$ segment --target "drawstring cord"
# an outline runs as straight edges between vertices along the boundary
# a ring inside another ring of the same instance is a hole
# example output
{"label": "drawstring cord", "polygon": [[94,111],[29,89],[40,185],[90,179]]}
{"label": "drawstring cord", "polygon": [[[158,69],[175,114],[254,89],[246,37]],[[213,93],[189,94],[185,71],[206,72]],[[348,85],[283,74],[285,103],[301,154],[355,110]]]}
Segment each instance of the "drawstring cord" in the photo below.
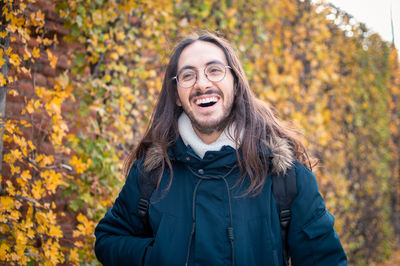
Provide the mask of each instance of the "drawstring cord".
{"label": "drawstring cord", "polygon": [[192,200],[192,225],[187,251],[185,266],[187,266],[190,258],[190,251],[193,238],[195,234],[196,222],[196,216],[195,212],[197,191],[200,184],[203,180],[210,180],[214,179],[215,180],[222,179],[225,184],[228,197],[228,201],[230,218],[230,225],[227,229],[227,234],[229,241],[231,245],[231,254],[232,266],[236,265],[235,264],[234,247],[234,240],[233,223],[232,212],[231,197],[230,192],[229,185],[226,178],[236,167],[234,167],[228,171],[229,172],[222,176],[208,177],[202,176],[196,173],[188,166],[186,166],[193,175],[199,178],[199,180],[196,184],[194,190]]}
{"label": "drawstring cord", "polygon": [[195,202],[196,198],[197,190],[200,184],[203,180],[204,179],[199,179],[199,180],[196,184],[193,194],[192,203],[192,226],[189,241],[187,250],[187,254],[186,259],[185,266],[187,266],[189,261],[191,245],[193,237],[195,233],[196,220],[195,207]]}
{"label": "drawstring cord", "polygon": [[232,212],[231,199],[229,186],[227,181],[225,177],[222,177],[225,183],[228,196],[228,201],[230,216],[230,227],[227,228],[227,232],[228,238],[231,244],[231,248],[232,266],[236,265],[235,264],[234,257],[234,246],[233,242],[234,240],[233,223]]}

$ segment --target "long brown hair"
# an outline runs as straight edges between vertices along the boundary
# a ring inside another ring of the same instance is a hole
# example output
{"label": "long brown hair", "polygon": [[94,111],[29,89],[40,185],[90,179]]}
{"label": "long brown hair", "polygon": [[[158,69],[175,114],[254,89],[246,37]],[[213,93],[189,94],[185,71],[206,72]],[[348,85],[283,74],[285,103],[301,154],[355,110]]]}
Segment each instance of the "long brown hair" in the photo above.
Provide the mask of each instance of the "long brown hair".
{"label": "long brown hair", "polygon": [[[145,165],[146,171],[156,167],[162,173],[167,165],[170,170],[171,176],[170,185],[173,177],[172,165],[166,150],[177,141],[179,134],[177,122],[180,115],[184,110],[176,104],[177,94],[177,83],[171,78],[176,75],[179,58],[183,50],[189,45],[195,42],[200,41],[213,43],[223,50],[234,77],[234,85],[237,90],[228,124],[236,122],[236,129],[233,137],[238,147],[240,135],[243,129],[245,133],[240,143],[241,157],[237,150],[238,163],[242,174],[241,179],[248,177],[251,181],[246,193],[256,194],[261,190],[269,170],[268,164],[269,160],[267,150],[271,141],[278,139],[285,139],[288,143],[294,158],[311,167],[305,148],[299,140],[297,133],[277,118],[271,107],[256,98],[251,90],[243,69],[229,42],[220,37],[208,32],[204,32],[200,34],[194,34],[181,40],[175,48],[166,69],[161,91],[147,131],[135,150],[130,154],[125,163],[125,170],[127,174],[134,161],[140,158],[145,158]],[[151,156],[153,161],[146,161]],[[154,157],[161,159],[155,162]],[[158,183],[162,177],[160,173]]]}

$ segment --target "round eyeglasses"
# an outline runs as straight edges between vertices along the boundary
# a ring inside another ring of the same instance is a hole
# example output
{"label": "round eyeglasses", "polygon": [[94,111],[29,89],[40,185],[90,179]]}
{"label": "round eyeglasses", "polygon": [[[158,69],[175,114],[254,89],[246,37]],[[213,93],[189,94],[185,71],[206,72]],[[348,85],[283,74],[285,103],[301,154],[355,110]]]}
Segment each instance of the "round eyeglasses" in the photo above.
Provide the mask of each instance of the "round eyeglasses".
{"label": "round eyeglasses", "polygon": [[[212,82],[218,82],[224,79],[226,74],[226,68],[228,68],[233,69],[229,66],[227,66],[220,63],[211,63],[213,64],[209,64],[204,70],[204,73],[207,79]],[[190,68],[186,68],[179,72],[177,76],[176,76],[171,79],[176,79],[177,82],[180,87],[185,88],[189,88],[193,86],[196,82],[198,77],[197,71],[194,69]]]}

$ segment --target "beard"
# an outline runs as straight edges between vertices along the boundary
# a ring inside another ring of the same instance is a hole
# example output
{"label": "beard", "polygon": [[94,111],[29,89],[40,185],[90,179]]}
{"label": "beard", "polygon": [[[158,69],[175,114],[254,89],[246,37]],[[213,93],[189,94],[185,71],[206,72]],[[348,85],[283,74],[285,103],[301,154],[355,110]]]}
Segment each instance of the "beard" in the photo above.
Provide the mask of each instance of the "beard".
{"label": "beard", "polygon": [[231,111],[232,107],[230,110],[223,110],[225,111],[223,117],[215,121],[209,122],[203,122],[198,120],[193,113],[188,110],[185,110],[186,108],[182,105],[183,109],[189,118],[191,122],[193,127],[197,129],[200,133],[207,135],[209,135],[215,132],[219,132],[222,131],[230,124],[232,115],[231,116]]}
{"label": "beard", "polygon": [[[216,120],[210,121],[203,121],[196,118],[196,114],[192,111],[190,109],[186,104],[182,103],[182,108],[189,118],[191,122],[193,127],[197,129],[200,133],[204,134],[209,135],[215,132],[219,132],[224,130],[232,121],[233,98],[232,101],[227,106],[222,109],[222,113],[220,117]],[[189,102],[195,97],[200,96],[204,94],[217,94],[224,98],[221,92],[217,90],[211,90],[204,93],[196,92],[189,96]],[[224,100],[228,100],[225,97]]]}

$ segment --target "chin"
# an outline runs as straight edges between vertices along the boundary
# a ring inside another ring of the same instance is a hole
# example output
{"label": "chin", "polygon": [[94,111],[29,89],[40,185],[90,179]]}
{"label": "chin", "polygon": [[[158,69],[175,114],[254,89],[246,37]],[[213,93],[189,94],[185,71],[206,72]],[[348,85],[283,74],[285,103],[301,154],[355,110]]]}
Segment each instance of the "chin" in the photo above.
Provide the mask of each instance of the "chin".
{"label": "chin", "polygon": [[192,125],[199,131],[204,134],[209,134],[220,131],[224,130],[224,127],[225,129],[227,123],[227,119],[225,118],[221,118],[221,119],[210,121],[206,121],[202,120],[202,121],[197,120],[193,121],[192,119]]}

